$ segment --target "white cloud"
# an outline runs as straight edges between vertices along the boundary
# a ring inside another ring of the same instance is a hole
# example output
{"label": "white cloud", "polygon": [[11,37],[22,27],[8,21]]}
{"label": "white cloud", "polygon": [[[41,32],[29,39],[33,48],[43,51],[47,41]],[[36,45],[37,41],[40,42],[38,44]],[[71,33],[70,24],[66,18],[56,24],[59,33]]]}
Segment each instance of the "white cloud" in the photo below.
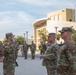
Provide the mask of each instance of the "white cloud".
{"label": "white cloud", "polygon": [[[14,34],[19,35],[23,34],[25,32],[25,30],[28,30],[29,32],[31,31],[32,32],[31,35],[33,34],[33,26],[32,26],[32,23],[33,23],[34,19],[33,17],[28,14],[26,12],[18,11],[18,12],[17,11],[16,12],[9,12],[8,10],[7,12],[0,12],[0,32],[1,32],[1,34],[0,37],[3,37],[3,34],[7,33],[7,32],[13,32]],[[28,29],[29,29],[29,30]]]}
{"label": "white cloud", "polygon": [[17,2],[13,0],[14,1],[8,0],[1,0],[0,3],[0,5],[16,5]]}
{"label": "white cloud", "polygon": [[30,4],[33,5],[44,6],[48,6],[54,3],[56,0],[16,0],[19,1],[22,3]]}
{"label": "white cloud", "polygon": [[21,21],[27,24],[30,23],[35,20],[32,16],[26,13],[21,11],[22,12],[18,12],[17,14],[20,20]]}
{"label": "white cloud", "polygon": [[16,5],[16,2],[8,2],[6,3],[4,4],[6,5]]}
{"label": "white cloud", "polygon": [[[60,0],[15,0],[20,2],[21,2],[21,3],[33,5],[38,6],[57,6],[57,5],[62,7],[63,6],[64,6],[69,5],[67,6],[74,4],[74,1],[68,0],[70,1],[66,0],[67,1],[63,0],[62,1]],[[68,2],[69,2],[69,3],[68,4]]]}

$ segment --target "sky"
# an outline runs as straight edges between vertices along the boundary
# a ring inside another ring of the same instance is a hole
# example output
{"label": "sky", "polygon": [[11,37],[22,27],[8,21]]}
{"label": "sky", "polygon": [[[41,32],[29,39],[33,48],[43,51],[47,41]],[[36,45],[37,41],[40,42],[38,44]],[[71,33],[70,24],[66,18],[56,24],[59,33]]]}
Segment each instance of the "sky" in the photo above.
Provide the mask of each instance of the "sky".
{"label": "sky", "polygon": [[12,32],[15,36],[24,36],[24,32],[25,34],[27,30],[28,32],[28,36],[30,37],[34,35],[33,24],[34,21],[42,18],[46,18],[47,17],[47,13],[59,10],[66,8],[75,8],[76,6],[76,0],[0,0],[0,38],[4,38],[6,33]]}

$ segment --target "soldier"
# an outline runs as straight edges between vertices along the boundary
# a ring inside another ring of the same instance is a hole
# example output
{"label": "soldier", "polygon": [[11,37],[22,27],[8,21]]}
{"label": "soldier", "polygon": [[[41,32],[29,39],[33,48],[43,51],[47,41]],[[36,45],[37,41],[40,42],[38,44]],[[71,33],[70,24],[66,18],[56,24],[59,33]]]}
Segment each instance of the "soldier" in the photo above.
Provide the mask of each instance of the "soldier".
{"label": "soldier", "polygon": [[49,33],[48,38],[48,39],[49,44],[46,51],[44,55],[42,55],[43,61],[42,60],[42,65],[46,67],[47,71],[47,75],[57,75],[56,69],[57,65],[57,60],[59,47],[56,41],[55,40],[55,33]]}
{"label": "soldier", "polygon": [[31,56],[33,60],[35,57],[36,46],[33,42],[33,40],[31,46],[30,44]]}
{"label": "soldier", "polygon": [[23,45],[23,48],[25,59],[27,59],[27,55],[28,49],[28,43],[27,45],[26,40]]}
{"label": "soldier", "polygon": [[61,48],[60,52],[59,63],[57,69],[58,73],[61,75],[76,75],[76,47],[74,42],[71,38],[72,34],[72,28],[70,27],[63,27],[62,30],[58,31],[61,33],[61,37],[64,41],[64,43],[62,47]]}
{"label": "soldier", "polygon": [[3,52],[4,57],[3,62],[3,75],[14,75],[15,71],[15,65],[17,56],[16,53],[17,51],[15,50],[18,50],[18,45],[17,47],[15,40],[14,42],[14,37],[12,33],[7,33],[6,36],[6,40],[3,45],[4,49],[4,54]]}
{"label": "soldier", "polygon": [[[15,57],[17,60],[19,48],[19,43],[14,39],[15,35],[14,34],[12,38],[13,38],[14,45],[15,43],[14,49],[15,47]],[[16,65],[17,67],[17,63],[16,61]]]}
{"label": "soldier", "polygon": [[[46,50],[46,46],[45,42],[41,42],[40,49],[40,55],[43,55],[44,54]],[[41,60],[41,57],[40,58]]]}

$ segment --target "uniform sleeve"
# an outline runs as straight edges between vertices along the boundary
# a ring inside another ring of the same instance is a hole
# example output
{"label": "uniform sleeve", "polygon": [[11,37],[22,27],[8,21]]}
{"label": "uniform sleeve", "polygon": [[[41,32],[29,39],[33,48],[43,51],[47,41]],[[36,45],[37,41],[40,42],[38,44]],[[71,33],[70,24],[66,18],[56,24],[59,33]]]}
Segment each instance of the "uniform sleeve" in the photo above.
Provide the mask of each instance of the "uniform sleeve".
{"label": "uniform sleeve", "polygon": [[69,66],[68,64],[69,68],[69,72],[71,72],[71,73],[76,71],[76,48],[75,44],[69,44],[67,48],[66,46],[67,49],[66,52],[66,56]]}
{"label": "uniform sleeve", "polygon": [[50,50],[47,50],[46,57],[46,59],[52,60],[56,59],[55,60],[57,59],[57,55],[59,48],[55,46],[52,47],[48,49]]}

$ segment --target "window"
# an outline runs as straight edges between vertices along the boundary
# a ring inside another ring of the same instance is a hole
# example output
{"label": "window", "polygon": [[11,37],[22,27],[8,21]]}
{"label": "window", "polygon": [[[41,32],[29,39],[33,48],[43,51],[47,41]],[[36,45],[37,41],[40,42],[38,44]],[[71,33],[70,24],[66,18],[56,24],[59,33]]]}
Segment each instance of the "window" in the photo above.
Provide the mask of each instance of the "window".
{"label": "window", "polygon": [[56,14],[55,18],[55,21],[58,21],[58,16]]}
{"label": "window", "polygon": [[62,16],[61,15],[57,15],[60,17],[58,17],[59,21],[62,21]]}

